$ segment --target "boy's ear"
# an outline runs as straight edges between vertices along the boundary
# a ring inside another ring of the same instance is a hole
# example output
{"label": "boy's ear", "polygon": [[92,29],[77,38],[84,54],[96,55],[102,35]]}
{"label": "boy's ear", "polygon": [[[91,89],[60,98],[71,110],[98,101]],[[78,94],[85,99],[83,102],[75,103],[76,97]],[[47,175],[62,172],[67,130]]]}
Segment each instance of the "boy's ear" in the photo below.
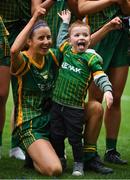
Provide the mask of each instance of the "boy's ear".
{"label": "boy's ear", "polygon": [[70,46],[71,44],[70,38],[69,37],[67,41],[69,42]]}

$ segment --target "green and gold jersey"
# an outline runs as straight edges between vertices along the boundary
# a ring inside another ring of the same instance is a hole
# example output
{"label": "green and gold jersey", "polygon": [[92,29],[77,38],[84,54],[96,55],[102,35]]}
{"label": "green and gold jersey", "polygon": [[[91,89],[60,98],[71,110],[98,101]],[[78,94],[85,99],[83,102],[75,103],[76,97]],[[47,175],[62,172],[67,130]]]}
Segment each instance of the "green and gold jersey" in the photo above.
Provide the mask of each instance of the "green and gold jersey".
{"label": "green and gold jersey", "polygon": [[82,108],[84,105],[84,99],[85,99],[90,82],[92,73],[94,73],[102,71],[101,62],[101,61],[100,57],[94,54],[89,52],[77,53],[77,54],[73,52],[72,53],[71,46],[66,42],[61,45],[60,49],[64,56],[62,64],[59,70],[59,73],[56,81],[55,88],[53,92],[53,101],[57,102],[57,103],[72,107]]}
{"label": "green and gold jersey", "polygon": [[52,90],[54,86],[55,80],[57,74],[58,68],[58,60],[60,55],[59,51],[51,49],[50,49],[48,53],[45,57],[42,64],[38,64],[31,58],[27,55],[26,51],[22,52],[23,56],[23,62],[19,69],[15,73],[13,69],[15,69],[12,63],[11,73],[12,71],[12,86],[14,98],[15,110],[15,116],[16,126],[18,126],[24,123],[25,122],[42,115],[44,113],[43,110],[44,103],[46,99],[51,97],[52,95]]}
{"label": "green and gold jersey", "polygon": [[9,35],[9,34],[4,24],[1,16],[0,17],[0,36],[5,36]]}

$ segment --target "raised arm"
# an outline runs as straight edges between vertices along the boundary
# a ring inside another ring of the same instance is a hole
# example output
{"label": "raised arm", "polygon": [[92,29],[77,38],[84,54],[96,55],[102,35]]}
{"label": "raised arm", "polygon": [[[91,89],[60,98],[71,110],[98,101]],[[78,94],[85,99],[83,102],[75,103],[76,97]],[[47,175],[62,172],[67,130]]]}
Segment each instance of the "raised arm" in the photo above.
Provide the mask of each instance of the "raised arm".
{"label": "raised arm", "polygon": [[81,19],[82,18],[79,12],[78,5],[78,1],[76,0],[67,0],[68,6],[70,10],[75,16],[76,17],[79,19]]}
{"label": "raised arm", "polygon": [[120,18],[118,17],[116,17],[107,23],[101,28],[97,31],[95,33],[91,34],[91,42],[90,47],[94,46],[95,45],[107,35],[107,33],[113,30],[120,29],[122,28],[122,22]]}
{"label": "raised arm", "polygon": [[17,68],[19,63],[19,65],[20,65],[22,61],[22,54],[21,56],[20,52],[23,48],[25,45],[30,34],[30,32],[33,26],[39,17],[39,16],[44,15],[46,11],[43,7],[43,4],[42,4],[38,7],[37,8],[32,17],[28,23],[24,28],[19,34],[16,38],[11,48],[11,58],[12,64],[13,62],[16,66]]}
{"label": "raised arm", "polygon": [[55,2],[54,0],[32,0],[32,4],[31,9],[32,14],[33,14],[36,8],[42,3],[43,4],[43,8],[45,8],[47,12],[51,7],[52,7]]}
{"label": "raised arm", "polygon": [[82,16],[86,16],[86,15],[95,13],[101,11],[107,7],[111,6],[112,4],[117,3],[119,4],[121,0],[78,0],[78,6],[79,12]]}
{"label": "raised arm", "polygon": [[57,47],[60,47],[61,44],[68,39],[68,30],[71,17],[71,12],[68,10],[64,10],[60,13],[57,14],[61,17],[61,18],[63,22],[61,24],[57,38]]}

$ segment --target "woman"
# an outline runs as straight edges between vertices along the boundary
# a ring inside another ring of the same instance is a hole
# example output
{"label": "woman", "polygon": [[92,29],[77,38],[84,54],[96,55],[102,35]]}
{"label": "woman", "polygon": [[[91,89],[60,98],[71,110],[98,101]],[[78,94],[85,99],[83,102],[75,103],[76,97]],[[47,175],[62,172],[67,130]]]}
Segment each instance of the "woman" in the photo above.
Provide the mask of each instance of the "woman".
{"label": "woman", "polygon": [[[48,51],[52,43],[51,34],[50,30],[46,23],[41,20],[37,21],[40,16],[45,14],[45,10],[42,3],[36,10],[34,14],[29,22],[21,32],[16,39],[13,44],[11,50],[11,71],[13,75],[13,87],[15,107],[15,127],[13,132],[13,136],[19,144],[21,148],[27,152],[32,159],[34,167],[38,171],[42,174],[50,176],[55,175],[61,174],[62,170],[61,164],[56,154],[48,140],[49,136],[49,117],[48,108],[44,106],[48,103],[48,99],[50,98],[52,89],[54,83],[55,75],[54,75],[57,68],[58,60],[57,62],[55,54],[56,52],[58,57],[58,52]],[[27,51],[21,52],[22,48],[27,43],[29,47]]]}

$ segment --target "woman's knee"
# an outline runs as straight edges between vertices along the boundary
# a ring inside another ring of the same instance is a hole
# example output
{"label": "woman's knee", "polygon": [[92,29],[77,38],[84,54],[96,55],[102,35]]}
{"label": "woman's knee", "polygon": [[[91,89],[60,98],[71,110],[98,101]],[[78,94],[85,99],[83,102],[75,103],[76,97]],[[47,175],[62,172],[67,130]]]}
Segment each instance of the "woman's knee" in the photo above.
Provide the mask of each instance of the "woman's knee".
{"label": "woman's knee", "polygon": [[49,176],[57,176],[61,175],[62,171],[62,167],[60,163],[55,163],[55,165],[52,161],[52,164],[44,166],[41,166],[40,168],[41,174]]}
{"label": "woman's knee", "polygon": [[121,94],[116,93],[116,94],[113,95],[113,106],[119,106],[121,103]]}

